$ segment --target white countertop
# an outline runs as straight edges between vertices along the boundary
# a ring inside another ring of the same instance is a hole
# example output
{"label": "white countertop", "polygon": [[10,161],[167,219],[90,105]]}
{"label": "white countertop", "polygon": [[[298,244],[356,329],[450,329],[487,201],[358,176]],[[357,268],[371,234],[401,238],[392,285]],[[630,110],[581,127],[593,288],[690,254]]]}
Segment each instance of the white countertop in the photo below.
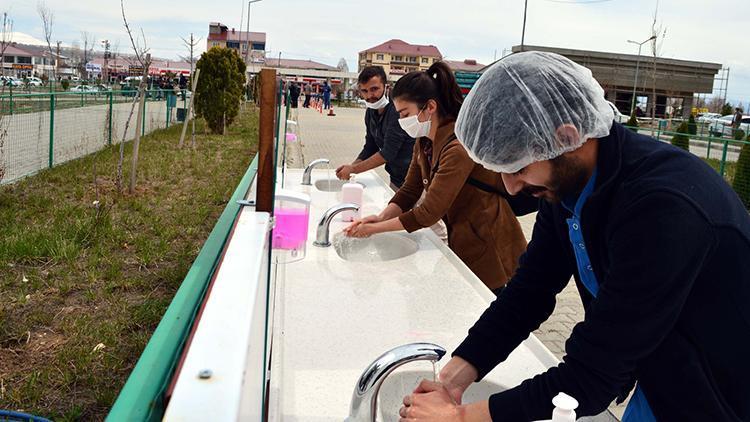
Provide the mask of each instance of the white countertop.
{"label": "white countertop", "polygon": [[[327,208],[340,202],[340,192],[321,192],[313,186],[300,186],[302,170],[287,169],[284,189],[309,193],[312,199],[307,254],[304,260],[284,265],[277,282],[271,369],[270,421],[342,421],[347,417],[353,389],[358,378],[366,366],[388,349],[411,342],[432,342],[449,350],[441,363],[447,361],[451,352],[464,338],[468,330],[495,297],[481,282],[428,228],[405,235],[419,242],[419,251],[412,255],[386,262],[348,262],[339,257],[334,247],[320,248],[312,245],[318,221]],[[532,335],[485,378],[490,391],[506,390],[558,363],[557,359]],[[364,215],[379,212],[393,194],[374,172],[357,175],[357,180],[365,184]],[[394,382],[384,384],[383,390],[393,395],[410,392],[419,377],[433,372],[429,363],[406,364],[402,371],[413,375],[392,375]],[[331,225],[331,239],[346,225],[338,215]],[[313,170],[313,181],[335,177],[331,171]],[[486,390],[476,398],[487,398]]]}

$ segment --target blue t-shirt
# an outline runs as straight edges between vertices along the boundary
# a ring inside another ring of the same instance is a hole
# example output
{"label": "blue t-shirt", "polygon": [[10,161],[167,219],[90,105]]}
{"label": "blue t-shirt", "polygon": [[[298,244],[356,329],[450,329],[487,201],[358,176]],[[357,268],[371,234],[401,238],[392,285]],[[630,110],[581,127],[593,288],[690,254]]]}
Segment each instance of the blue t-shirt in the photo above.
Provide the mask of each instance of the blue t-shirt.
{"label": "blue t-shirt", "polygon": [[[588,198],[594,190],[597,172],[596,167],[589,180],[578,198],[567,198],[562,201],[563,206],[572,213],[571,218],[566,219],[568,227],[569,238],[575,254],[580,280],[591,294],[596,297],[599,290],[599,284],[590,262],[582,232],[580,220],[582,208]],[[656,419],[639,385],[638,384],[625,410],[622,422],[655,422]]]}

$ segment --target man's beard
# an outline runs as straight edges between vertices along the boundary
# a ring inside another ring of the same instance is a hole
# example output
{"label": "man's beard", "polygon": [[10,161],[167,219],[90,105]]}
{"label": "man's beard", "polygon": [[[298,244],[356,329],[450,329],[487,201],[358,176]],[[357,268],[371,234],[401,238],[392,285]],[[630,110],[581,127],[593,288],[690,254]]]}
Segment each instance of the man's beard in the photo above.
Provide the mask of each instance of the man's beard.
{"label": "man's beard", "polygon": [[551,166],[551,172],[550,179],[547,186],[540,186],[532,185],[526,186],[523,190],[526,194],[537,196],[535,194],[549,202],[554,203],[559,203],[562,199],[571,195],[580,193],[585,186],[588,180],[588,172],[578,158],[563,155],[550,160]]}

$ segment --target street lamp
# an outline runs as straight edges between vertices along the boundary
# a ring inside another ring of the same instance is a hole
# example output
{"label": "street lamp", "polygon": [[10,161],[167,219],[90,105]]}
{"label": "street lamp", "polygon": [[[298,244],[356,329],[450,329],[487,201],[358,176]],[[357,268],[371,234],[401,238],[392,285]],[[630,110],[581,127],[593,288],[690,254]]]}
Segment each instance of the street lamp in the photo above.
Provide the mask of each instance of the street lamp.
{"label": "street lamp", "polygon": [[635,113],[635,109],[636,91],[639,66],[640,57],[641,53],[641,49],[642,45],[657,38],[656,35],[654,35],[642,42],[638,42],[630,40],[627,40],[628,43],[635,44],[639,46],[635,74],[634,82],[633,91],[631,102],[631,117]]}
{"label": "street lamp", "polygon": [[247,32],[246,30],[247,35],[247,39],[245,56],[245,60],[246,64],[248,63],[248,59],[250,50],[251,49],[250,40],[250,36],[249,32],[250,24],[249,26],[250,20],[250,6],[252,3],[256,3],[261,1],[263,0],[249,0],[248,2],[247,19]]}

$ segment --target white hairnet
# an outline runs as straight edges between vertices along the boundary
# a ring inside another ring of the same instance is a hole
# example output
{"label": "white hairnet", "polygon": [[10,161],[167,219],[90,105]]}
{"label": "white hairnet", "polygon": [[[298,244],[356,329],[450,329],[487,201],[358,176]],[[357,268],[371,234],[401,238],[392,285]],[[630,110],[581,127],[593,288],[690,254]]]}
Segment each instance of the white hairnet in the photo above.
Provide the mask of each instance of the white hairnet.
{"label": "white hairnet", "polygon": [[[551,159],[578,148],[589,138],[600,138],[608,135],[614,119],[613,111],[605,100],[603,90],[588,69],[560,55],[543,52],[524,52],[511,55],[497,62],[484,72],[465,99],[458,116],[455,128],[456,134],[473,160],[491,170],[504,173],[513,173],[534,162]],[[557,135],[558,128],[566,124],[574,126],[578,132],[578,139]]]}

